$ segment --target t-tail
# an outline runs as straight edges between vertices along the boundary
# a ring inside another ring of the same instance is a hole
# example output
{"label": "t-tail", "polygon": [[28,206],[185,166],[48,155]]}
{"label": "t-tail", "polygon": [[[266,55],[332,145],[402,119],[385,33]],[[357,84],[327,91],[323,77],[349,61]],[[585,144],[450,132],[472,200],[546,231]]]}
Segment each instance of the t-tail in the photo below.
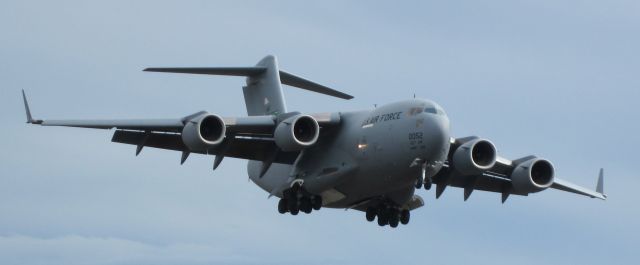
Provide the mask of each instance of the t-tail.
{"label": "t-tail", "polygon": [[156,72],[183,73],[196,74],[218,75],[241,76],[246,76],[246,86],[243,87],[244,97],[248,115],[250,116],[267,115],[277,115],[287,112],[285,101],[282,89],[282,84],[288,85],[299,88],[344,99],[351,99],[354,97],[349,95],[287,72],[280,70],[275,56],[269,55],[262,59],[253,67],[216,67],[194,68],[148,68],[143,71]]}

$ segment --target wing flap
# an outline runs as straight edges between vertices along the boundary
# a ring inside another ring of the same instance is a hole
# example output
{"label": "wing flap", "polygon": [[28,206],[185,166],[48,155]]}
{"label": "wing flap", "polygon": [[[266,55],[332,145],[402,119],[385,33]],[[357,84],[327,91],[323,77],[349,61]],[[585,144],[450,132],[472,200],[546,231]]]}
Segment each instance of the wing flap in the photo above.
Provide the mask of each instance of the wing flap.
{"label": "wing flap", "polygon": [[[116,130],[112,138],[112,142],[128,144],[139,146],[140,145],[147,147],[178,151],[182,152],[186,151],[190,152],[183,142],[179,134],[163,133],[147,133],[139,131]],[[208,154],[217,155],[224,151],[224,156],[229,157],[252,160],[265,161],[268,157],[272,155],[276,147],[274,142],[270,140],[256,138],[236,137],[231,139],[229,146],[223,150],[220,146],[215,148],[210,149]],[[293,164],[297,156],[298,152],[278,152],[274,162],[285,164]],[[202,152],[194,152],[195,153],[206,154]]]}

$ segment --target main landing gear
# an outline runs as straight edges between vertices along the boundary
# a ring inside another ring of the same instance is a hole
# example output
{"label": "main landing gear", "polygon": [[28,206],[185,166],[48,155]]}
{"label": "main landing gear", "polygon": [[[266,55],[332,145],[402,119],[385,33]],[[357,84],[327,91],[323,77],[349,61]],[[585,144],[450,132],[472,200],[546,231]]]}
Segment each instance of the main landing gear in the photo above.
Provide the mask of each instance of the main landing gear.
{"label": "main landing gear", "polygon": [[423,178],[419,178],[416,180],[415,187],[417,189],[421,189],[424,185],[424,189],[426,190],[430,190],[432,186],[433,182],[431,178],[427,178],[421,179]]}
{"label": "main landing gear", "polygon": [[310,194],[303,189],[297,182],[294,186],[289,189],[284,191],[282,197],[279,201],[278,206],[278,212],[282,214],[289,212],[293,215],[297,215],[299,212],[303,212],[307,214],[311,213],[313,209],[314,210],[320,210],[322,203],[322,197],[316,195]]}
{"label": "main landing gear", "polygon": [[372,222],[377,218],[377,222],[379,226],[384,226],[388,225],[393,228],[397,227],[399,223],[405,225],[409,223],[410,217],[410,211],[407,209],[400,209],[396,207],[386,206],[388,205],[384,205],[377,207],[373,207],[367,208],[366,213],[366,217],[367,221]]}

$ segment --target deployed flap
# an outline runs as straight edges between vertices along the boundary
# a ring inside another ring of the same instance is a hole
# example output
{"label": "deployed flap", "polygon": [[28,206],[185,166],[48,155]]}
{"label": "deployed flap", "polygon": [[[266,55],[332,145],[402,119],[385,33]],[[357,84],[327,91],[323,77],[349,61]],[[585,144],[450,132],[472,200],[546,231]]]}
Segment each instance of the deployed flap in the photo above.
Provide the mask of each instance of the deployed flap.
{"label": "deployed flap", "polygon": [[[276,148],[274,141],[256,138],[234,138],[229,147],[225,148],[218,146],[209,150],[207,154],[216,155],[222,155],[228,157],[262,161],[271,155]],[[112,138],[112,142],[136,145],[142,144],[146,147],[150,147],[178,151],[189,151],[183,142],[179,134],[159,133],[148,133],[136,131],[116,130]],[[278,152],[278,154],[274,159],[274,163],[293,164],[299,152]],[[196,153],[205,154],[204,152],[194,152]]]}

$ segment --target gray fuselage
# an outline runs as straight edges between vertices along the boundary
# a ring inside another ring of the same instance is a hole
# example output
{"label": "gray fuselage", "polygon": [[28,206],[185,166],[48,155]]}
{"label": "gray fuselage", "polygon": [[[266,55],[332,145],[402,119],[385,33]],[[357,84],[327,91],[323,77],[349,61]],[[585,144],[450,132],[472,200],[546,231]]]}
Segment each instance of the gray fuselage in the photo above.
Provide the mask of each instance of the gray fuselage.
{"label": "gray fuselage", "polygon": [[[303,180],[303,185],[309,192],[323,196],[324,207],[342,208],[349,207],[362,201],[374,198],[385,199],[401,207],[412,198],[421,168],[417,161],[427,164],[426,176],[431,177],[439,171],[447,157],[450,139],[448,118],[440,106],[429,100],[413,99],[384,105],[368,111],[347,112],[341,113],[341,126],[334,131],[324,132],[319,143],[306,150],[294,167],[283,164],[273,164],[262,178],[258,178],[262,162],[258,161],[249,161],[248,172],[251,180],[266,191],[272,193],[291,176]],[[282,195],[275,192],[276,197]]]}

